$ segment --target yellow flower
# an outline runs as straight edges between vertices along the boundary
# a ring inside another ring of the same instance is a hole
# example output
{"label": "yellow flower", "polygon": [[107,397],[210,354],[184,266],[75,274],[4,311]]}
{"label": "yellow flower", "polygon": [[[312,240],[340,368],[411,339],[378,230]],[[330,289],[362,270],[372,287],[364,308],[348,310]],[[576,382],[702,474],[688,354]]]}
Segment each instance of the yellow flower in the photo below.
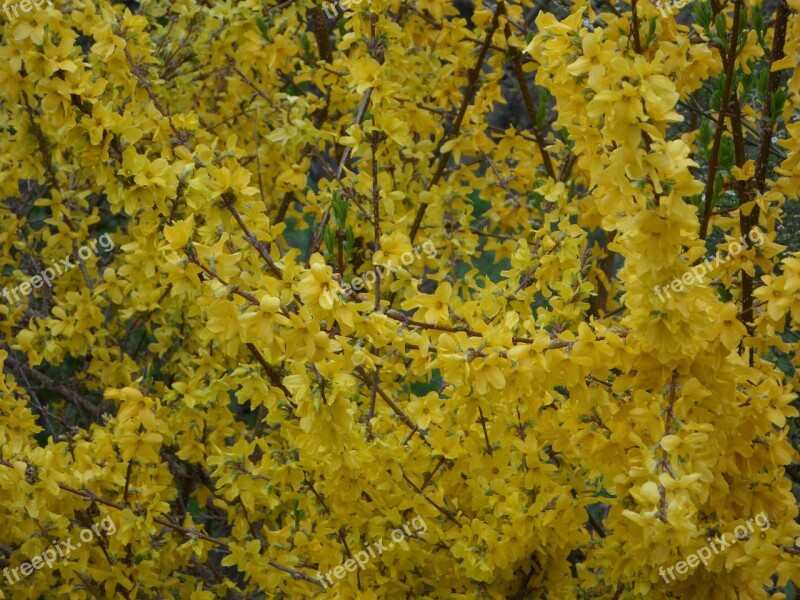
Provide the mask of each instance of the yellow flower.
{"label": "yellow flower", "polygon": [[[399,230],[395,230],[391,234],[382,236],[379,250],[373,255],[373,263],[385,266],[391,270],[395,270],[404,264],[402,261],[403,255],[409,253],[413,256],[412,247],[406,234]],[[406,263],[408,263],[408,256],[406,256]]]}
{"label": "yellow flower", "polygon": [[747,335],[747,330],[745,326],[738,318],[736,305],[732,304],[725,304],[721,310],[718,319],[718,325],[716,331],[724,346],[731,350],[738,346],[740,340]]}
{"label": "yellow flower", "polygon": [[431,422],[436,423],[440,423],[443,418],[443,413],[441,409],[442,401],[437,392],[431,392],[420,398],[416,398],[408,404],[407,412],[414,420],[420,428],[427,429]]}
{"label": "yellow flower", "polygon": [[194,227],[194,214],[189,219],[178,221],[164,228],[164,234],[170,248],[177,250],[183,249],[187,244],[192,234]]}
{"label": "yellow flower", "polygon": [[338,286],[331,277],[332,270],[330,266],[326,265],[323,258],[319,254],[315,254],[311,259],[309,272],[301,279],[298,285],[298,289],[302,300],[305,304],[312,306],[317,305],[326,310],[331,310],[339,300],[335,292]]}
{"label": "yellow flower", "polygon": [[746,181],[752,179],[755,174],[755,164],[753,160],[747,160],[742,167],[732,167],[731,172],[737,180],[742,181]]}
{"label": "yellow flower", "polygon": [[439,285],[434,295],[421,294],[404,302],[403,309],[418,308],[422,308],[427,309],[423,316],[423,320],[428,323],[437,323],[448,320],[449,316],[449,302],[452,291],[452,287],[448,282],[444,282]]}

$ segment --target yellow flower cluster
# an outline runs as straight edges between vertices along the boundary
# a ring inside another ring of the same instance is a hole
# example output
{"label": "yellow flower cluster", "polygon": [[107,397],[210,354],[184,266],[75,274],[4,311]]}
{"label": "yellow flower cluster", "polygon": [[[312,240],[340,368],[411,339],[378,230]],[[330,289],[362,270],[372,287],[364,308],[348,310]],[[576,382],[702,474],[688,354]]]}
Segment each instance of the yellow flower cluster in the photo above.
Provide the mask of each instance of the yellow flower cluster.
{"label": "yellow flower cluster", "polygon": [[[15,567],[103,517],[116,523],[115,536],[98,536],[51,570],[39,570],[14,589],[0,588],[0,599],[33,598],[554,598],[783,598],[800,580],[798,502],[791,490],[798,455],[790,440],[799,386],[800,251],[776,240],[800,188],[800,4],[694,0],[691,25],[681,25],[647,2],[557,4],[540,11],[533,0],[480,2],[466,19],[450,0],[374,0],[353,4],[347,18],[331,22],[317,2],[143,0],[134,11],[106,0],[64,0],[1,26],[0,47],[0,287],[10,288],[105,232],[112,236],[116,251],[90,258],[17,304],[0,304],[0,567]],[[772,525],[667,584],[658,571],[763,512]],[[318,578],[415,515],[427,526],[326,591]],[[653,293],[756,227],[765,239],[721,264],[708,279],[661,298]],[[398,269],[385,268],[423,242],[429,249]],[[366,272],[377,276],[366,291],[350,285]]]}

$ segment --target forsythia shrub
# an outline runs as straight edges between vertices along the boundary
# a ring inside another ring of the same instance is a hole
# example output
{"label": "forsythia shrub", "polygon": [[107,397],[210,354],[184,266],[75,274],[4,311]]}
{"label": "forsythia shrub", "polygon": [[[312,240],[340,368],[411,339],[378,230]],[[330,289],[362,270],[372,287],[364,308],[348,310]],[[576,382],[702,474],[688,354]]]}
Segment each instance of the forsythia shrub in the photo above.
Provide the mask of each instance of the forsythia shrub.
{"label": "forsythia shrub", "polygon": [[[643,0],[535,4],[531,1],[365,0],[326,8],[312,1],[143,0],[128,7],[99,0],[22,1],[0,16],[0,286],[0,598],[549,598],[793,598],[800,573],[796,454],[790,439],[799,379],[800,253],[783,225],[800,190],[800,1],[696,0],[679,14]],[[753,530],[697,568],[661,572],[762,513],[771,526]],[[344,577],[325,578],[362,550],[418,516],[426,525]],[[115,524],[49,565],[19,568],[99,521]]]}

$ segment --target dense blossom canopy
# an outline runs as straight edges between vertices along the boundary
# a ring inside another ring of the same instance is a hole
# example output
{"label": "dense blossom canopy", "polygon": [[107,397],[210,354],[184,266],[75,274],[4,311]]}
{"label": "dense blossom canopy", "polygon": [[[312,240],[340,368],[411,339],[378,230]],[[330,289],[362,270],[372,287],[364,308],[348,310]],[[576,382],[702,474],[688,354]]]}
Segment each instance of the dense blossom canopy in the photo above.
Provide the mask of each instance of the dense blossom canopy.
{"label": "dense blossom canopy", "polygon": [[[784,224],[800,191],[800,1],[702,0],[669,12],[645,0],[551,1],[352,0],[334,11],[311,0],[262,1],[148,0],[127,6],[100,0],[23,1],[0,17],[0,279],[0,301],[0,567],[13,569],[107,517],[116,527],[26,577],[0,579],[0,598],[504,598],[533,599],[792,598],[800,576],[800,534],[792,421],[797,415],[800,254]],[[671,580],[660,572],[763,513],[770,523]],[[332,584],[324,575],[418,516],[427,525]],[[709,271],[689,283],[700,264]]]}

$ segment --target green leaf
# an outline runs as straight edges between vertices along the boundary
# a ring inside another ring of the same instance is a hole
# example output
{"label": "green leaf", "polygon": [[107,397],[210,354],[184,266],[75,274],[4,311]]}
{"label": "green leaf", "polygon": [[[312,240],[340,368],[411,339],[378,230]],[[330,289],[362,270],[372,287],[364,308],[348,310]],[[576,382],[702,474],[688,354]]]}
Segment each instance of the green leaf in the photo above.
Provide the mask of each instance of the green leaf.
{"label": "green leaf", "polygon": [[715,177],[714,190],[713,195],[715,199],[719,197],[720,192],[723,186],[724,180],[722,173],[717,172]]}
{"label": "green leaf", "polygon": [[715,22],[715,27],[718,38],[719,36],[719,41],[722,47],[727,49],[726,28],[727,24],[725,15],[723,12],[719,12],[716,17]]}
{"label": "green leaf", "polygon": [[797,600],[796,587],[793,581],[789,581],[786,586],[785,591],[785,600]]}
{"label": "green leaf", "polygon": [[720,149],[720,164],[722,168],[729,172],[733,166],[735,153],[733,144],[730,138],[723,137],[721,140]]}
{"label": "green leaf", "polygon": [[743,88],[743,97],[747,96],[750,92],[753,86],[754,78],[754,74],[751,70],[751,73],[747,74],[742,73],[740,78]]}
{"label": "green leaf", "polygon": [[346,222],[349,209],[349,205],[341,196],[338,190],[335,190],[332,195],[331,200],[331,204],[335,222],[339,230],[340,229],[344,229]]}
{"label": "green leaf", "polygon": [[333,256],[335,249],[335,234],[333,229],[329,227],[326,227],[323,236],[328,256]]}
{"label": "green leaf", "polygon": [[348,258],[354,253],[356,249],[355,244],[355,237],[354,232],[352,226],[348,226],[346,231],[345,242],[345,248]]}
{"label": "green leaf", "polygon": [[312,63],[315,59],[314,54],[310,40],[304,32],[300,37],[301,48],[302,48],[305,61],[308,63]]}
{"label": "green leaf", "polygon": [[708,154],[710,145],[712,138],[712,128],[709,120],[704,119],[700,125],[697,140],[698,147],[701,149],[704,156]]}
{"label": "green leaf", "polygon": [[747,36],[746,32],[747,24],[747,20],[746,11],[742,10],[740,14],[739,26],[738,30],[739,40],[737,46],[737,54],[741,53],[745,46],[747,42]]}
{"label": "green leaf", "polygon": [[715,89],[712,95],[710,102],[711,107],[713,111],[719,111],[721,104],[722,90],[720,86],[719,88]]}
{"label": "green leaf", "polygon": [[758,37],[759,42],[762,46],[766,46],[766,41],[764,36],[766,32],[765,30],[764,21],[760,6],[754,6],[753,9],[753,14],[751,20],[753,24],[753,28],[756,32]]}
{"label": "green leaf", "polygon": [[544,90],[539,97],[539,104],[537,108],[536,122],[537,126],[540,130],[544,127],[546,117],[549,106],[550,95],[548,91]]}
{"label": "green leaf", "polygon": [[649,46],[656,37],[656,18],[649,20],[649,29],[646,37],[645,46]]}
{"label": "green leaf", "polygon": [[776,123],[782,113],[787,95],[787,90],[783,89],[777,89],[771,99],[770,113],[772,122]]}
{"label": "green leaf", "polygon": [[694,19],[706,32],[710,34],[711,12],[709,4],[706,2],[702,2],[696,1],[693,10]]}
{"label": "green leaf", "polygon": [[149,362],[146,369],[145,378],[145,388],[149,393],[153,383],[153,371],[152,366],[153,368],[152,362]]}
{"label": "green leaf", "polygon": [[572,151],[574,147],[574,141],[570,137],[569,130],[564,126],[559,133],[560,138],[564,142],[566,146],[568,151]]}
{"label": "green leaf", "polygon": [[766,94],[766,90],[768,81],[768,69],[762,69],[758,74],[756,81],[756,87],[759,93],[759,97],[763,100]]}
{"label": "green leaf", "polygon": [[760,6],[754,6],[753,9],[752,19],[753,27],[759,35],[763,35],[764,31],[764,25],[763,16],[761,12]]}
{"label": "green leaf", "polygon": [[261,34],[265,41],[269,41],[269,27],[267,23],[261,16],[257,16],[255,20],[258,28]]}

